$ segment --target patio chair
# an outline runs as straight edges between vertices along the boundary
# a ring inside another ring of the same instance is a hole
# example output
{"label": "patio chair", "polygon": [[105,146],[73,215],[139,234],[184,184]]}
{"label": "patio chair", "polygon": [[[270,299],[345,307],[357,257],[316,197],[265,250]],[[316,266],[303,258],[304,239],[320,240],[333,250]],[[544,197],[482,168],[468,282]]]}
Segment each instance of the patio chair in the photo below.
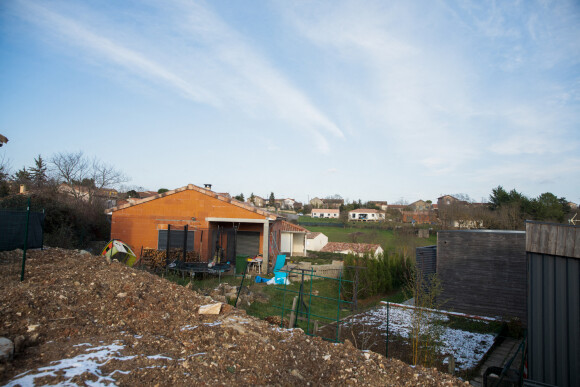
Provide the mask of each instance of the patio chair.
{"label": "patio chair", "polygon": [[276,284],[277,283],[284,283],[288,276],[288,273],[286,272],[281,271],[285,264],[286,257],[287,256],[282,254],[277,256],[275,265],[273,269],[274,276]]}

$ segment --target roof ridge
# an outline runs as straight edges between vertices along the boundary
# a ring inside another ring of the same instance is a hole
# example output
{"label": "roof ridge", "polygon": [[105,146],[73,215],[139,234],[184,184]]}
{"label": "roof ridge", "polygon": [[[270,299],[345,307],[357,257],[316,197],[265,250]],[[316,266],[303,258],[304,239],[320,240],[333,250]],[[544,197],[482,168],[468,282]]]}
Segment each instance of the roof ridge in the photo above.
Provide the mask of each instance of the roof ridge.
{"label": "roof ridge", "polygon": [[270,218],[276,219],[277,215],[252,206],[232,198],[198,186],[190,183],[186,186],[178,188],[137,200],[132,203],[126,203],[105,210],[108,214],[119,210],[146,203],[147,202],[188,190],[192,190],[234,205],[247,210]]}

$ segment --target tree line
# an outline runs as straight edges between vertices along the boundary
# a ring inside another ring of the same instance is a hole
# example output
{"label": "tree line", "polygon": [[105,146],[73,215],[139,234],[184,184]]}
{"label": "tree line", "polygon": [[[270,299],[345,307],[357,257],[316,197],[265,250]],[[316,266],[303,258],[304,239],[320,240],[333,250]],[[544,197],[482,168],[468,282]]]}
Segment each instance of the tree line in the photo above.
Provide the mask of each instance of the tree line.
{"label": "tree line", "polygon": [[[40,155],[35,158],[31,166],[25,166],[12,174],[6,162],[0,163],[0,208],[11,209],[25,209],[28,196],[32,199],[32,210],[45,210],[45,244],[52,247],[75,248],[85,248],[90,240],[107,240],[110,236],[110,224],[104,211],[110,204],[105,189],[116,188],[128,179],[122,172],[96,158],[91,158],[80,152],[61,152],[54,155],[47,160]],[[25,194],[20,194],[21,187],[25,187]]]}

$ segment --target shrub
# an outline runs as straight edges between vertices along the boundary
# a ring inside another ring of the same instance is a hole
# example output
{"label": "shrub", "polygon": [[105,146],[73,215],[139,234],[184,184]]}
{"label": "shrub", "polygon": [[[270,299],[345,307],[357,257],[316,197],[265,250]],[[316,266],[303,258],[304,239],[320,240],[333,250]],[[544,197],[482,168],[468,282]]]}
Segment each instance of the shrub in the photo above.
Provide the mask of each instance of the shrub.
{"label": "shrub", "polygon": [[345,299],[351,299],[353,295],[357,272],[355,267],[359,267],[358,271],[357,298],[368,298],[380,294],[384,294],[394,289],[399,289],[405,282],[406,274],[406,268],[409,263],[400,255],[396,253],[385,253],[375,257],[371,255],[358,256],[350,254],[345,257],[344,264],[344,272],[343,276],[346,280],[354,282],[345,282],[344,289],[344,295]]}

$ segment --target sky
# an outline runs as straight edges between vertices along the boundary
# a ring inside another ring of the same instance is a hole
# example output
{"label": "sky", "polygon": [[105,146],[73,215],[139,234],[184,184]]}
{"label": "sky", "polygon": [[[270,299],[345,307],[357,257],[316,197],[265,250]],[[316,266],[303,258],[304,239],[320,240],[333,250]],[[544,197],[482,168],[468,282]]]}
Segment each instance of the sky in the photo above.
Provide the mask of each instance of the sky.
{"label": "sky", "polygon": [[194,1],[182,0],[94,1],[31,1],[7,0],[0,2],[0,132],[10,140],[0,150],[0,156],[14,171],[33,164],[39,154],[46,159],[59,152],[83,152],[115,167],[130,177],[125,186],[153,190],[211,183],[215,191],[293,198],[300,201],[337,194],[348,200],[385,200],[389,202],[436,199],[445,194],[465,193],[476,201],[486,200],[494,187],[514,188],[532,198],[547,192],[580,203],[580,1],[436,1]]}

